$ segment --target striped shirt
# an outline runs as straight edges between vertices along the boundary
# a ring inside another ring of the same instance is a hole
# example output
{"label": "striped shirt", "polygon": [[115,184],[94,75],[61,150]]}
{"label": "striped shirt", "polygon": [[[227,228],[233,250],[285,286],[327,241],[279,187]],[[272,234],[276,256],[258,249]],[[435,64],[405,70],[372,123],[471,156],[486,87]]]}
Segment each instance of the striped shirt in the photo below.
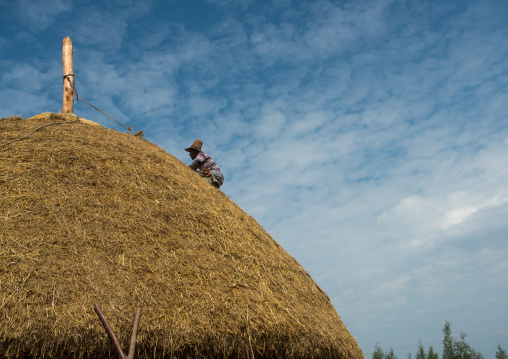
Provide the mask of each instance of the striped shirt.
{"label": "striped shirt", "polygon": [[215,170],[220,172],[220,168],[219,167],[211,157],[207,154],[203,152],[199,152],[195,159],[193,160],[200,162],[199,169],[204,169]]}

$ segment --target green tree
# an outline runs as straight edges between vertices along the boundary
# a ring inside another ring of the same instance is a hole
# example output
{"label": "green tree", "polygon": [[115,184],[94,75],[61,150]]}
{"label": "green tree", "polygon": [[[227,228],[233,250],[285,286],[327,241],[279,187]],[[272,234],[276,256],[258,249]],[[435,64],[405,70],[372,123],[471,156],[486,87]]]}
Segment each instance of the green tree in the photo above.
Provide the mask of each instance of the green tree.
{"label": "green tree", "polygon": [[444,338],[443,339],[443,348],[442,359],[454,359],[453,341],[453,337],[451,335],[451,325],[447,320],[443,329]]}
{"label": "green tree", "polygon": [[391,348],[389,352],[384,352],[378,341],[374,348],[374,352],[372,354],[372,359],[398,359],[394,352],[393,348]]}
{"label": "green tree", "polygon": [[418,359],[427,359],[427,355],[426,354],[421,340],[419,340],[418,345],[417,353],[415,358]]}
{"label": "green tree", "polygon": [[384,359],[384,355],[382,347],[381,347],[379,342],[375,345],[374,350],[374,351],[372,355],[372,359]]}
{"label": "green tree", "polygon": [[[426,353],[423,345],[421,340],[419,340],[416,354],[415,359],[439,359],[439,357],[438,353],[434,352],[434,350],[432,346],[430,346],[428,352]],[[407,359],[412,359],[412,354],[408,352]]]}
{"label": "green tree", "polygon": [[396,355],[395,356],[393,348],[390,348],[390,351],[386,353],[385,354],[384,358],[387,359],[398,359]]}
{"label": "green tree", "polygon": [[508,359],[508,357],[506,352],[499,344],[497,348],[498,349],[496,353],[496,359]]}
{"label": "green tree", "polygon": [[434,352],[434,350],[432,346],[430,346],[428,351],[427,358],[428,359],[439,359],[439,357],[438,353]]}
{"label": "green tree", "polygon": [[446,321],[445,326],[443,330],[444,335],[443,342],[443,359],[484,359],[483,355],[472,348],[469,345],[465,340],[466,336],[466,332],[461,332],[460,340],[454,339],[451,334],[451,324]]}
{"label": "green tree", "polygon": [[461,332],[461,338],[458,342],[457,339],[454,344],[454,351],[455,359],[484,359],[483,355],[481,353],[477,352],[466,343],[465,339],[467,335],[465,332]]}

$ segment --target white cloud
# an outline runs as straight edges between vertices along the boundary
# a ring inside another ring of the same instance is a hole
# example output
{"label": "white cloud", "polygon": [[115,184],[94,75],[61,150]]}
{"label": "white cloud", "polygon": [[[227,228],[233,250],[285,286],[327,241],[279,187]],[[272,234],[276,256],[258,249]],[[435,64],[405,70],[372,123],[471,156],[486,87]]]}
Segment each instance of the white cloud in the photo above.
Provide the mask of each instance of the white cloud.
{"label": "white cloud", "polygon": [[111,12],[105,9],[100,9],[93,6],[84,9],[80,16],[75,21],[74,26],[71,30],[71,37],[78,48],[78,44],[86,44],[97,49],[106,54],[118,51],[122,46],[125,40],[126,31],[128,24],[127,19],[123,18],[120,14]]}
{"label": "white cloud", "polygon": [[54,0],[41,2],[36,0],[19,0],[15,2],[16,9],[15,14],[16,18],[20,21],[32,31],[39,31],[44,29],[53,24],[56,19],[62,14],[68,13],[72,10],[72,6],[70,2],[63,0]]}
{"label": "white cloud", "polygon": [[[506,6],[496,1],[472,2],[470,7],[448,2],[440,3],[361,2],[348,4],[314,1],[258,8],[255,2],[237,7],[222,1],[209,25],[189,26],[176,16],[148,13],[150,5],[136,12],[127,6],[116,11],[94,5],[72,10],[81,23],[75,27],[75,66],[79,94],[116,118],[144,131],[146,136],[185,162],[190,161],[184,148],[200,137],[205,143],[205,150],[216,159],[227,177],[222,190],[264,226],[318,281],[366,352],[379,340],[384,347],[417,340],[434,328],[439,339],[444,320],[462,320],[462,313],[472,324],[487,316],[495,326],[506,313],[504,277],[507,266],[506,216],[508,212],[508,138],[506,124],[508,93],[505,82],[507,50],[505,14]],[[3,110],[15,113],[37,111],[54,102],[58,112],[61,101],[60,54],[54,63],[46,57],[14,58],[2,61],[0,104]],[[98,121],[103,116],[81,103],[76,106],[80,113]],[[484,308],[487,297],[492,308]]]}
{"label": "white cloud", "polygon": [[238,9],[244,9],[254,2],[254,0],[247,0],[239,2],[234,0],[205,0],[207,3],[218,6],[222,7]]}

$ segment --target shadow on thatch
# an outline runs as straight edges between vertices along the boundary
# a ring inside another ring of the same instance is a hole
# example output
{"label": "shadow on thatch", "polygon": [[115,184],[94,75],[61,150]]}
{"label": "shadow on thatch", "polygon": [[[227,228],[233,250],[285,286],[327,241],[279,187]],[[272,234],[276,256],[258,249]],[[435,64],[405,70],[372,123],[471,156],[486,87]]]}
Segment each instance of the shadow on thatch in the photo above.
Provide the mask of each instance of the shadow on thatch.
{"label": "shadow on thatch", "polygon": [[[114,349],[93,308],[93,303],[99,303],[123,346],[128,346],[133,317],[138,306],[144,311],[138,330],[137,357],[164,357],[249,358],[364,358],[360,348],[348,331],[326,295],[295,260],[274,241],[254,219],[245,213],[224,194],[200,178],[180,161],[146,140],[112,130],[74,116],[45,113],[30,119],[16,117],[0,119],[0,357],[67,357],[78,358],[117,357]],[[11,142],[46,124],[73,121],[77,122],[47,126],[18,141]]]}

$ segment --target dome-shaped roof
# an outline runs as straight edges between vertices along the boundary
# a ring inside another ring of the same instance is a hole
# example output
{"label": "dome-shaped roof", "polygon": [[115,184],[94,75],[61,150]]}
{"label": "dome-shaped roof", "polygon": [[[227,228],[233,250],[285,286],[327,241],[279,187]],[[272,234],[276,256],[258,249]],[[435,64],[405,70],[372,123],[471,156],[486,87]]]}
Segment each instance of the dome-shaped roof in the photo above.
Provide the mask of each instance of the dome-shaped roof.
{"label": "dome-shaped roof", "polygon": [[143,308],[138,332],[137,357],[226,357],[343,358],[363,359],[361,350],[342,322],[327,296],[296,261],[250,216],[243,211],[223,193],[203,180],[179,160],[144,139],[105,128],[72,115],[46,113],[29,119],[15,117],[0,119],[0,357],[116,357],[114,348],[93,308],[94,302],[99,304],[124,347],[128,346],[136,308]]}

